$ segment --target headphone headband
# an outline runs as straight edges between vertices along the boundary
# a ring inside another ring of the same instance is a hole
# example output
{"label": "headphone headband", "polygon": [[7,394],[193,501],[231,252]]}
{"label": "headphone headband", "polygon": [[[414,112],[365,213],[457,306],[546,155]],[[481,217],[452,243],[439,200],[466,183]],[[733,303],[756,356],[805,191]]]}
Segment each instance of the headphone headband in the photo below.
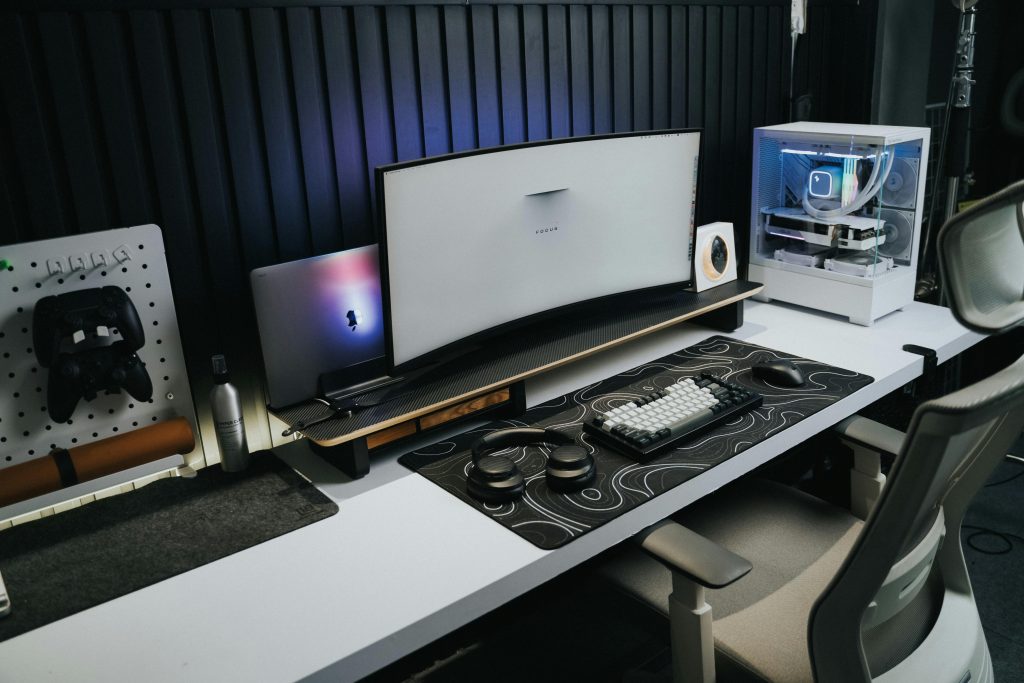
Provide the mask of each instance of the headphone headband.
{"label": "headphone headband", "polygon": [[574,443],[574,439],[567,434],[551,428],[536,428],[521,427],[496,430],[481,437],[472,444],[472,458],[474,465],[489,451],[514,446],[523,446],[538,443],[547,443],[560,446]]}

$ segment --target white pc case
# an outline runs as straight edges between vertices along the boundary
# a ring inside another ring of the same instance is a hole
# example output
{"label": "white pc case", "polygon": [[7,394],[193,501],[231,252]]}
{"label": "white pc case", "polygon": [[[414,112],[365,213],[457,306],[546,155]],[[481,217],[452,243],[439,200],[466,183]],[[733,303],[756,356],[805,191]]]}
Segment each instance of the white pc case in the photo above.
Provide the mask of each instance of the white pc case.
{"label": "white pc case", "polygon": [[845,316],[853,323],[870,326],[875,320],[913,301],[915,287],[930,132],[928,128],[802,122],[757,128],[754,133],[751,231],[748,279],[766,285],[757,298],[763,301],[775,299]]}

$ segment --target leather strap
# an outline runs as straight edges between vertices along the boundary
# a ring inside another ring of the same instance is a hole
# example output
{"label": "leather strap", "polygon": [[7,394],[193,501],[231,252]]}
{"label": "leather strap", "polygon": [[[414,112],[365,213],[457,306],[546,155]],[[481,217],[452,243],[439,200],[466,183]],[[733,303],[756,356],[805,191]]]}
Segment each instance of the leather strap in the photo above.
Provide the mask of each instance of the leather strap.
{"label": "leather strap", "polygon": [[68,450],[59,448],[54,450],[49,454],[53,459],[57,467],[63,487],[67,487],[79,483],[78,475]]}

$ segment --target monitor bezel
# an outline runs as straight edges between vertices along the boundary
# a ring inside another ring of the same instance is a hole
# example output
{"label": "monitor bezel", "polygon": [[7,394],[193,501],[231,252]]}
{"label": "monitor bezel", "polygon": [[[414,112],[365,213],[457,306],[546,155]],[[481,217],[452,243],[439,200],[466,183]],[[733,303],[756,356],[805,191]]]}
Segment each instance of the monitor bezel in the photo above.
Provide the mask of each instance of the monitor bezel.
{"label": "monitor bezel", "polygon": [[390,276],[387,254],[387,229],[385,215],[385,195],[383,177],[385,173],[411,167],[453,160],[473,156],[549,145],[657,135],[664,136],[686,133],[698,133],[698,159],[697,184],[703,175],[704,147],[704,131],[700,128],[674,128],[670,129],[635,131],[549,139],[502,145],[450,153],[378,166],[375,170],[375,186],[379,268],[384,319],[385,356],[389,375],[396,376],[426,367],[448,357],[454,356],[459,350],[476,346],[482,341],[497,338],[511,331],[531,325],[546,319],[577,311],[582,312],[595,306],[642,297],[654,297],[690,287],[693,281],[697,207],[700,192],[695,192],[694,221],[689,238],[690,269],[686,280],[616,293],[578,301],[525,316],[488,328],[444,345],[399,364],[395,364],[392,332]]}

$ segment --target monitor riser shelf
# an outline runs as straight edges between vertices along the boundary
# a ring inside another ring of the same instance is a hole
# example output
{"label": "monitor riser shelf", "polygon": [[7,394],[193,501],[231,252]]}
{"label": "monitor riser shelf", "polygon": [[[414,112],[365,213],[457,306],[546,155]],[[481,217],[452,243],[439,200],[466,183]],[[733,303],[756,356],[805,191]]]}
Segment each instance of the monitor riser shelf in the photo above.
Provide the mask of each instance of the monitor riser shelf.
{"label": "monitor riser shelf", "polygon": [[[391,395],[387,403],[366,409],[350,417],[321,423],[300,431],[309,439],[312,450],[355,479],[368,473],[370,456],[373,450],[440,427],[448,427],[469,419],[515,417],[526,411],[524,380],[580,359],[685,321],[701,324],[719,331],[731,332],[743,324],[743,300],[760,292],[763,285],[740,280],[699,293],[684,291],[644,308],[589,318],[583,321],[552,323],[549,331],[531,337],[529,344],[508,345],[508,353],[496,353],[481,363],[456,369],[451,374],[397,396]],[[271,412],[288,425],[311,421],[329,414],[329,409],[321,403],[310,401]],[[375,403],[389,388],[363,396],[363,403]]]}

